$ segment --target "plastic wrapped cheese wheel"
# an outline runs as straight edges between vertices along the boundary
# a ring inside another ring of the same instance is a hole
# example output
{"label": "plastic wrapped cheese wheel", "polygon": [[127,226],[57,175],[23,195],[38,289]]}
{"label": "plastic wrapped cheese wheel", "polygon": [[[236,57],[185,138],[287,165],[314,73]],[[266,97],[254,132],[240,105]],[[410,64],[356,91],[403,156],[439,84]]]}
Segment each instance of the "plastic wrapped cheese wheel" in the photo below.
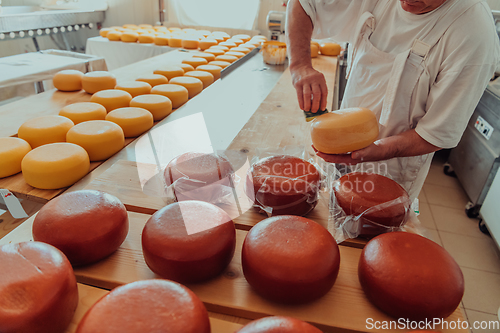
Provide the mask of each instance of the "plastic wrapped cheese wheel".
{"label": "plastic wrapped cheese wheel", "polygon": [[347,108],[324,114],[315,118],[311,124],[311,137],[313,145],[318,151],[329,154],[344,154],[367,147],[377,139],[379,133],[378,122],[376,116],[371,110],[364,108]]}
{"label": "plastic wrapped cheese wheel", "polygon": [[53,78],[53,84],[55,88],[61,91],[80,91],[82,88],[82,78],[84,74],[77,70],[62,70],[55,74]]}
{"label": "plastic wrapped cheese wheel", "polygon": [[107,112],[105,107],[100,104],[91,102],[80,102],[78,103],[70,104],[61,109],[58,115],[68,118],[73,121],[74,125],[85,121],[94,120],[104,120],[106,116]]}
{"label": "plastic wrapped cheese wheel", "polygon": [[90,72],[85,74],[82,79],[82,86],[85,91],[90,94],[93,94],[99,91],[109,89],[113,89],[116,85],[116,77],[112,74],[108,72],[104,71],[96,71]]}
{"label": "plastic wrapped cheese wheel", "polygon": [[136,79],[136,81],[146,82],[147,83],[151,85],[151,87],[154,87],[161,84],[166,84],[168,83],[168,79],[164,76],[159,74],[150,74],[148,75],[144,75]]}
{"label": "plastic wrapped cheese wheel", "polygon": [[107,37],[109,41],[121,41],[122,32],[114,30],[113,31],[109,31],[106,36]]}
{"label": "plastic wrapped cheese wheel", "polygon": [[189,98],[192,98],[198,94],[203,90],[203,81],[198,78],[187,76],[179,76],[181,77],[176,77],[171,79],[168,84],[175,84],[180,85],[186,88],[188,91]]}
{"label": "plastic wrapped cheese wheel", "polygon": [[335,56],[339,55],[341,51],[341,47],[339,44],[335,43],[324,43],[320,45],[320,50],[321,54],[331,56]]}
{"label": "plastic wrapped cheese wheel", "polygon": [[[171,100],[167,97],[157,93],[157,90],[153,88],[151,94],[143,95],[138,96],[132,99],[130,103],[130,107],[134,107],[143,108],[149,111],[153,116],[154,121],[160,120],[164,118],[172,112],[172,104]],[[156,88],[162,85],[155,87]]]}
{"label": "plastic wrapped cheese wheel", "polygon": [[279,155],[261,159],[248,170],[246,181],[246,189],[248,197],[254,200],[255,207],[266,212],[267,214],[278,215],[304,215],[310,212],[316,206],[320,187],[320,174],[314,165],[302,159],[293,156],[283,155]]}
{"label": "plastic wrapped cheese wheel", "polygon": [[234,333],[322,333],[319,329],[305,322],[291,317],[277,316],[269,316],[251,322],[246,325]]}
{"label": "plastic wrapped cheese wheel", "polygon": [[336,280],[339,271],[340,255],[338,246],[334,238],[325,228],[313,221],[299,216],[286,215],[284,216],[270,217],[256,224],[248,233],[245,239],[242,250],[242,268],[246,279],[253,289],[264,298],[281,303],[303,303],[315,300],[326,294],[332,287]]}
{"label": "plastic wrapped cheese wheel", "polygon": [[159,74],[165,76],[169,81],[173,78],[175,77],[184,75],[184,71],[180,66],[172,65],[166,65],[161,68],[154,71],[154,74]]}
{"label": "plastic wrapped cheese wheel", "polygon": [[417,321],[436,318],[446,318],[454,312],[461,302],[464,292],[464,279],[460,267],[446,250],[432,241],[419,235],[405,232],[393,232],[380,235],[368,242],[362,251],[358,269],[360,283],[368,299],[381,310],[395,318],[406,318]]}
{"label": "plastic wrapped cheese wheel", "polygon": [[138,41],[138,36],[139,36],[137,32],[133,32],[129,31],[130,32],[123,32],[121,36],[121,41],[124,42],[130,42],[134,43]]}
{"label": "plastic wrapped cheese wheel", "polygon": [[214,79],[215,80],[219,79],[222,68],[218,66],[212,65],[208,65],[201,65],[196,68],[197,71],[205,71],[210,73],[213,75]]}
{"label": "plastic wrapped cheese wheel", "polygon": [[177,108],[181,106],[189,100],[189,94],[188,89],[183,86],[175,84],[165,84],[159,85],[154,87],[151,92],[152,94],[156,94],[164,96],[168,98],[171,102],[171,108]]}
{"label": "plastic wrapped cheese wheel", "polygon": [[23,242],[21,243],[4,245],[0,247],[0,267],[4,268],[0,277],[0,332],[7,333],[29,332],[34,333],[64,333],[72,319],[78,304],[78,292],[76,280],[71,265],[62,252],[50,245],[39,242]]}
{"label": "plastic wrapped cheese wheel", "polygon": [[0,178],[7,177],[15,174],[21,172],[21,164],[22,160],[27,153],[32,150],[28,142],[22,139],[14,137],[4,137],[0,139]]}
{"label": "plastic wrapped cheese wheel", "polygon": [[214,82],[214,76],[210,73],[206,71],[202,71],[194,70],[196,71],[191,71],[185,74],[185,76],[192,77],[196,78],[202,81],[203,85],[203,90]]}
{"label": "plastic wrapped cheese wheel", "polygon": [[148,130],[153,126],[154,122],[154,118],[150,111],[143,108],[131,107],[126,107],[113,110],[106,116],[106,120],[113,122],[120,126],[122,128],[125,137],[136,137],[142,134]]}
{"label": "plastic wrapped cheese wheel", "polygon": [[210,333],[210,323],[207,311],[203,304],[195,294],[187,288],[172,281],[156,279],[133,282],[114,289],[91,307],[79,324],[76,333],[93,333],[97,332],[118,333],[146,333],[153,332],[176,333]]}
{"label": "plastic wrapped cheese wheel", "polygon": [[184,63],[179,64],[177,65],[182,68],[184,71],[184,73],[188,73],[187,72],[195,70],[195,69],[192,65]]}
{"label": "plastic wrapped cheese wheel", "polygon": [[115,109],[129,106],[131,99],[132,101],[132,96],[126,91],[118,89],[108,89],[97,92],[91,96],[91,102],[100,104],[106,108],[107,112],[109,112]]}
{"label": "plastic wrapped cheese wheel", "polygon": [[26,154],[22,161],[21,165],[24,179],[28,185],[42,189],[57,189],[69,186],[75,183],[89,172],[90,162],[87,152],[80,146],[70,143],[54,143],[41,146],[32,150]]}
{"label": "plastic wrapped cheese wheel", "polygon": [[149,83],[142,81],[124,81],[116,85],[115,89],[122,90],[128,92],[131,96],[132,98],[141,95],[150,93],[152,87]]}
{"label": "plastic wrapped cheese wheel", "polygon": [[142,244],[145,261],[151,270],[162,277],[183,283],[193,283],[205,281],[219,275],[225,269],[232,259],[235,250],[236,234],[234,224],[230,217],[220,208],[212,204],[200,201],[183,201],[169,205],[154,213],[144,227],[142,235]]}
{"label": "plastic wrapped cheese wheel", "polygon": [[231,63],[226,61],[219,61],[215,60],[217,61],[212,61],[207,64],[210,65],[218,66],[222,69],[224,69],[230,65],[231,65]]}
{"label": "plastic wrapped cheese wheel", "polygon": [[116,153],[124,147],[124,133],[120,126],[110,121],[104,120],[91,120],[75,125],[67,134],[67,142],[76,144],[84,148],[87,152],[91,161],[98,161],[107,159]]}
{"label": "plastic wrapped cheese wheel", "polygon": [[152,43],[155,41],[155,36],[152,34],[139,34],[138,38],[138,42],[147,44]]}
{"label": "plastic wrapped cheese wheel", "polygon": [[98,261],[110,255],[117,250],[127,236],[129,226],[127,212],[124,205],[115,196],[95,190],[82,190],[62,194],[50,201],[39,211],[34,220],[32,230],[34,240],[50,244],[62,251],[66,256],[73,266],[87,265]]}
{"label": "plastic wrapped cheese wheel", "polygon": [[31,119],[23,123],[18,130],[18,137],[28,142],[32,148],[35,148],[46,144],[58,142],[66,142],[66,135],[70,128],[72,128],[74,124],[71,120],[65,117],[57,115],[51,115],[49,116],[44,116]]}

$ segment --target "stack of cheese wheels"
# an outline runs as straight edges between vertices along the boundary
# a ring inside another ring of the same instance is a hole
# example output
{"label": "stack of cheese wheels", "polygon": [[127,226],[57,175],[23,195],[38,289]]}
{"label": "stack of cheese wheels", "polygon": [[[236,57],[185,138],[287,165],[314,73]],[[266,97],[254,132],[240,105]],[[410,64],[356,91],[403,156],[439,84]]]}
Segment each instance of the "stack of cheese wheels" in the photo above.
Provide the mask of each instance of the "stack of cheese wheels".
{"label": "stack of cheese wheels", "polygon": [[82,79],[84,75],[83,73],[77,70],[62,70],[54,75],[53,80],[53,84],[55,88],[61,91],[78,91],[82,89]]}
{"label": "stack of cheese wheels", "polygon": [[64,253],[73,266],[87,265],[98,261],[115,252],[125,239],[129,229],[128,217],[125,207],[115,196],[95,190],[82,190],[63,194],[48,202],[38,213],[33,223],[32,231],[34,240],[43,242],[53,245]]}
{"label": "stack of cheese wheels", "polygon": [[108,89],[97,92],[91,96],[91,102],[100,104],[105,107],[107,112],[109,112],[115,109],[129,106],[130,102],[132,98],[131,94],[126,91],[117,89]]}
{"label": "stack of cheese wheels", "polygon": [[145,261],[151,270],[162,277],[184,283],[193,283],[205,281],[219,275],[225,269],[232,259],[235,250],[236,236],[234,224],[230,217],[220,208],[209,203],[198,201],[184,201],[171,204],[157,211],[147,222],[142,232],[142,245]]}
{"label": "stack of cheese wheels", "polygon": [[166,65],[168,66],[163,66],[163,67],[154,71],[154,74],[159,74],[164,76],[170,81],[172,78],[184,75],[184,71],[180,66],[172,65]]}
{"label": "stack of cheese wheels", "polygon": [[85,74],[82,78],[82,86],[85,91],[90,94],[93,94],[99,91],[109,89],[113,89],[116,85],[116,77],[112,74],[108,72],[104,71],[96,71],[90,72]]}
{"label": "stack of cheese wheels", "polygon": [[150,74],[148,75],[144,75],[136,79],[136,81],[140,81],[145,82],[151,85],[151,87],[154,87],[161,84],[166,84],[168,83],[168,79],[163,75],[157,74]]}
{"label": "stack of cheese wheels", "polygon": [[158,92],[160,86],[161,87],[165,85],[159,85],[152,89],[151,94],[143,95],[138,96],[132,99],[130,103],[130,107],[138,108],[142,108],[148,110],[152,114],[154,121],[158,121],[164,118],[172,112],[172,101],[168,97],[164,96]]}
{"label": "stack of cheese wheels", "polygon": [[364,148],[373,143],[377,138],[379,133],[378,122],[376,116],[371,110],[364,108],[347,108],[327,113],[317,117],[312,121],[311,128],[311,137],[314,147],[320,152],[328,154],[343,154]]}
{"label": "stack of cheese wheels", "polygon": [[152,86],[148,83],[143,81],[137,80],[139,81],[130,81],[120,82],[115,88],[115,89],[122,90],[128,92],[131,96],[132,98],[140,95],[149,94],[151,90]]}
{"label": "stack of cheese wheels", "polygon": [[448,252],[437,244],[419,235],[402,232],[394,232],[380,235],[369,241],[363,249],[359,263],[358,272],[360,283],[368,299],[376,306],[384,312],[396,318],[406,318],[417,321],[436,318],[445,318],[452,314],[459,305],[464,293],[464,279],[460,268]]}
{"label": "stack of cheese wheels", "polygon": [[154,122],[153,116],[151,112],[143,108],[130,107],[126,107],[113,110],[106,116],[106,120],[113,122],[120,126],[122,128],[125,137],[136,137],[140,135],[148,130],[153,126]]}
{"label": "stack of cheese wheels", "polygon": [[339,44],[335,43],[324,43],[320,45],[320,50],[321,54],[331,56],[338,56],[341,52],[341,47]]}
{"label": "stack of cheese wheels", "polygon": [[113,155],[124,147],[124,133],[120,126],[110,121],[104,120],[91,120],[75,125],[67,134],[67,142],[76,144],[82,147],[86,150],[91,161],[97,161],[104,160]]}
{"label": "stack of cheese wheels", "polygon": [[65,117],[57,115],[51,115],[49,116],[44,116],[31,119],[22,124],[18,130],[18,137],[28,142],[32,148],[35,148],[46,144],[58,142],[65,142],[67,133],[75,124],[69,119]]}
{"label": "stack of cheese wheels", "polygon": [[165,169],[164,174],[165,181],[168,187],[175,183],[174,189],[175,195],[178,201],[189,200],[198,200],[210,202],[217,202],[223,194],[220,186],[231,186],[230,178],[234,174],[234,170],[228,160],[223,157],[217,155],[189,152],[181,155],[170,161]]}
{"label": "stack of cheese wheels", "polygon": [[58,115],[68,118],[73,121],[74,124],[78,124],[85,121],[94,120],[104,120],[106,116],[107,112],[105,107],[100,104],[91,102],[80,102],[78,103],[70,104],[61,109]]}
{"label": "stack of cheese wheels", "polygon": [[181,77],[176,77],[171,79],[168,84],[173,84],[180,85],[184,87],[188,90],[188,98],[192,98],[198,94],[203,90],[204,86],[203,81],[200,79],[195,77],[187,76],[179,76]]}
{"label": "stack of cheese wheels", "polygon": [[303,333],[322,333],[319,329],[305,322],[291,317],[277,316],[269,316],[251,322],[246,325],[234,333]]}
{"label": "stack of cheese wheels", "polygon": [[16,244],[8,244],[0,247],[0,266],[2,270],[0,277],[0,322],[0,332],[5,333],[29,332],[36,333],[61,333],[65,332],[72,319],[78,304],[78,292],[76,280],[70,263],[62,253],[51,245],[39,242],[23,242]]}
{"label": "stack of cheese wheels", "polygon": [[280,303],[305,303],[316,299],[326,294],[332,287],[338,275],[340,262],[340,255],[338,246],[334,238],[325,228],[313,221],[302,217],[289,215],[285,216],[271,217],[256,224],[248,233],[245,239],[242,250],[242,266],[245,277],[248,282],[257,293],[266,298]]}
{"label": "stack of cheese wheels", "polygon": [[249,170],[247,174],[246,187],[247,196],[254,201],[255,207],[259,210],[263,210],[274,215],[304,215],[310,212],[316,206],[320,187],[320,174],[314,165],[302,159],[296,157],[285,155],[279,155],[262,159],[253,165]]}
{"label": "stack of cheese wheels", "polygon": [[29,143],[22,139],[14,137],[5,137],[0,139],[0,178],[7,177],[21,172],[21,164],[22,160],[27,153],[32,150]]}
{"label": "stack of cheese wheels", "polygon": [[352,230],[357,230],[358,235],[369,237],[385,232],[390,231],[394,228],[402,225],[406,222],[411,203],[407,192],[396,182],[384,176],[372,173],[353,172],[342,176],[334,185],[335,199],[346,215],[351,215],[356,217],[353,223],[359,224]]}
{"label": "stack of cheese wheels", "polygon": [[42,189],[56,189],[66,187],[75,183],[89,172],[90,164],[89,156],[83,148],[75,144],[63,142],[65,143],[54,143],[41,146],[34,149],[27,153],[22,161],[21,166],[24,179],[28,185]]}
{"label": "stack of cheese wheels", "polygon": [[134,282],[114,289],[91,307],[79,324],[76,333],[88,333],[101,332],[114,333],[153,332],[192,333],[210,333],[210,323],[207,311],[203,304],[195,294],[187,288],[177,283],[166,280],[155,279]]}

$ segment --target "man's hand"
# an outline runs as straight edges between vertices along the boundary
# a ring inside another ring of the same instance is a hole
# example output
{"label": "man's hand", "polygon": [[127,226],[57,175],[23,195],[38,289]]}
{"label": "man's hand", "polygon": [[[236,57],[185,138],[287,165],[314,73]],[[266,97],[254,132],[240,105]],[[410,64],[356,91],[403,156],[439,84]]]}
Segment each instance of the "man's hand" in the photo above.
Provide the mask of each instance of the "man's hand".
{"label": "man's hand", "polygon": [[328,92],[326,82],[323,74],[315,70],[309,66],[306,65],[298,67],[289,67],[292,75],[292,82],[296,90],[299,105],[302,110],[315,112],[319,110],[324,110],[327,105],[327,98]]}

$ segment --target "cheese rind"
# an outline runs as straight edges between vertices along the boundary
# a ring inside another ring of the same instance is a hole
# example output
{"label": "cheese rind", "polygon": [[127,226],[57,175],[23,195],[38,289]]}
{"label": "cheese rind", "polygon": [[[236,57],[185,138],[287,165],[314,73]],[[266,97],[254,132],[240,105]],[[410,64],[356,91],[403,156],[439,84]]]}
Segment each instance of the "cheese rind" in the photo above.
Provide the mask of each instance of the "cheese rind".
{"label": "cheese rind", "polygon": [[201,71],[195,70],[197,71],[191,71],[185,74],[185,76],[193,77],[201,80],[203,84],[203,89],[207,88],[210,85],[214,82],[214,76],[210,73],[206,71]]}
{"label": "cheese rind", "polygon": [[127,92],[133,97],[131,98],[141,95],[150,93],[152,87],[149,83],[141,81],[124,81],[126,82],[121,82],[116,85],[115,89],[122,90]]}
{"label": "cheese rind", "polygon": [[108,89],[97,92],[91,96],[91,102],[97,103],[102,105],[106,108],[107,112],[109,112],[115,109],[123,107],[127,107],[132,99],[131,94],[126,91],[118,89]]}
{"label": "cheese rind", "polygon": [[155,36],[154,43],[155,45],[164,46],[168,46],[169,41],[169,37],[164,35],[157,35],[159,36]]}
{"label": "cheese rind", "polygon": [[78,91],[82,89],[82,78],[84,75],[83,73],[77,70],[62,70],[54,75],[53,80],[53,84],[55,88],[61,91]]}
{"label": "cheese rind", "polygon": [[155,40],[155,36],[152,34],[144,33],[146,34],[139,34],[138,38],[138,42],[141,43],[153,43]]}
{"label": "cheese rind", "polygon": [[195,70],[195,69],[192,65],[184,63],[182,63],[177,66],[181,67],[184,71],[184,73],[188,73],[187,72]]}
{"label": "cheese rind", "polygon": [[231,66],[231,63],[226,61],[221,61],[215,60],[217,61],[212,61],[207,64],[210,65],[214,65],[220,67],[222,69],[223,69],[229,66],[230,64]]}
{"label": "cheese rind", "polygon": [[165,76],[169,81],[173,78],[175,77],[184,75],[184,71],[180,66],[172,65],[166,65],[168,66],[163,66],[163,67],[154,71],[154,74],[159,74]]}
{"label": "cheese rind", "polygon": [[143,108],[149,111],[153,116],[155,122],[162,119],[169,115],[172,111],[172,103],[169,98],[158,93],[158,88],[164,85],[160,85],[153,88],[151,94],[138,96],[132,99],[130,103],[130,107],[134,107]]}
{"label": "cheese rind", "polygon": [[[208,53],[204,52],[194,53],[193,57],[198,58],[203,58],[207,60],[207,63],[211,61],[215,60],[215,55],[210,53]],[[197,67],[201,65],[196,66]]]}
{"label": "cheese rind", "polygon": [[32,148],[35,148],[46,144],[58,142],[66,142],[66,134],[75,124],[69,119],[65,117],[57,115],[51,115],[49,116],[44,116],[31,119],[22,124],[18,130],[18,137],[28,142]]}
{"label": "cheese rind", "polygon": [[137,42],[139,36],[137,32],[123,32],[121,36],[121,41],[124,42],[129,42],[133,43]]}
{"label": "cheese rind", "polygon": [[188,49],[198,49],[199,43],[199,39],[197,38],[192,38],[189,37],[182,39],[181,44],[182,47]]}
{"label": "cheese rind", "polygon": [[189,93],[188,89],[181,85],[173,84],[166,84],[162,85],[158,85],[152,89],[152,94],[156,94],[165,96],[170,100],[172,104],[172,108],[177,108],[187,102],[189,98]]}
{"label": "cheese rind", "polygon": [[117,124],[122,128],[125,137],[136,137],[140,135],[148,130],[153,126],[154,122],[153,116],[150,111],[143,108],[129,107],[124,107],[112,111],[106,116],[106,120],[111,121]]}
{"label": "cheese rind", "polygon": [[[250,48],[244,47],[243,48],[243,44],[237,47],[232,48],[228,51],[233,52],[240,52],[244,54],[246,54],[250,52],[251,50]],[[253,46],[252,50],[254,48]]]}
{"label": "cheese rind", "polygon": [[310,43],[312,44],[310,45],[311,53],[311,58],[315,58],[318,57],[319,51],[319,46],[315,44]]}
{"label": "cheese rind", "polygon": [[220,75],[222,68],[218,66],[212,65],[206,64],[208,65],[201,65],[196,68],[197,71],[205,71],[210,73],[214,76],[214,80],[216,80],[220,78]]}
{"label": "cheese rind", "polygon": [[[233,51],[229,51],[227,52],[226,52],[224,56],[233,56],[239,59],[240,58],[241,58],[246,54],[242,52]],[[221,60],[220,58],[219,60]]]}
{"label": "cheese rind", "polygon": [[320,45],[320,50],[321,54],[331,56],[335,56],[339,55],[341,51],[341,47],[339,44],[335,43],[324,43]]}
{"label": "cheese rind", "polygon": [[322,333],[319,329],[305,322],[292,317],[276,316],[270,316],[255,320],[252,321],[234,333],[299,333]]}
{"label": "cheese rind", "polygon": [[173,36],[169,38],[169,46],[172,47],[182,47],[182,38],[174,36]]}
{"label": "cheese rind", "polygon": [[82,79],[82,86],[85,91],[90,94],[93,94],[99,91],[109,89],[113,89],[116,85],[116,77],[111,73],[104,71],[92,71],[94,72],[89,72],[84,75]]}
{"label": "cheese rind", "polygon": [[184,63],[185,63],[189,64],[195,68],[200,65],[203,65],[208,63],[207,59],[198,57],[190,57],[192,58],[188,58],[181,61]]}
{"label": "cheese rind", "polygon": [[22,160],[27,153],[32,150],[29,143],[24,140],[20,138],[12,137],[4,137],[0,139],[0,178],[7,177],[21,172],[21,164]]}
{"label": "cheese rind", "polygon": [[188,90],[189,98],[192,98],[198,94],[203,90],[203,81],[198,78],[186,76],[182,76],[180,77],[176,77],[169,81],[169,84],[175,84],[180,85],[184,87]]}
{"label": "cheese rind", "polygon": [[122,32],[114,30],[115,31],[109,31],[106,36],[107,37],[109,41],[121,41],[121,38]]}
{"label": "cheese rind", "polygon": [[215,56],[223,55],[226,52],[220,49],[210,48],[204,51],[204,52],[213,54]]}
{"label": "cheese rind", "polygon": [[75,125],[82,122],[92,120],[104,120],[106,116],[107,112],[105,107],[100,104],[91,102],[80,102],[65,106],[59,113],[60,116],[63,116],[72,120]]}
{"label": "cheese rind", "polygon": [[218,42],[214,39],[209,39],[208,38],[200,40],[199,45],[200,50],[202,50],[202,51],[207,49],[218,44]]}
{"label": "cheese rind", "polygon": [[164,76],[160,74],[151,74],[147,75],[144,75],[136,79],[136,81],[140,81],[145,82],[151,85],[151,87],[162,84],[166,84],[168,83],[168,79]]}

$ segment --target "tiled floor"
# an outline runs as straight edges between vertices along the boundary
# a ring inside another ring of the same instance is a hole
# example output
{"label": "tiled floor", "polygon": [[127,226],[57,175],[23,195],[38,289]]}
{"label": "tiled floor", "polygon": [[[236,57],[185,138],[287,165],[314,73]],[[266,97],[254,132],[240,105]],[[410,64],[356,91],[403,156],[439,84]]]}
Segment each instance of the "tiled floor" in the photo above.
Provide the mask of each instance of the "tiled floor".
{"label": "tiled floor", "polygon": [[[440,153],[435,156],[429,173],[420,196],[420,214],[419,218],[422,224],[426,228],[427,236],[443,246],[455,259],[462,269],[465,279],[465,293],[462,304],[470,324],[476,321],[498,321],[498,311],[500,307],[500,256],[497,246],[490,237],[482,233],[478,228],[478,219],[469,219],[465,213],[465,208],[468,198],[457,179],[447,176],[443,172],[443,165],[446,160],[446,153]],[[499,333],[499,330],[475,329],[472,333],[485,332],[492,332]]]}

